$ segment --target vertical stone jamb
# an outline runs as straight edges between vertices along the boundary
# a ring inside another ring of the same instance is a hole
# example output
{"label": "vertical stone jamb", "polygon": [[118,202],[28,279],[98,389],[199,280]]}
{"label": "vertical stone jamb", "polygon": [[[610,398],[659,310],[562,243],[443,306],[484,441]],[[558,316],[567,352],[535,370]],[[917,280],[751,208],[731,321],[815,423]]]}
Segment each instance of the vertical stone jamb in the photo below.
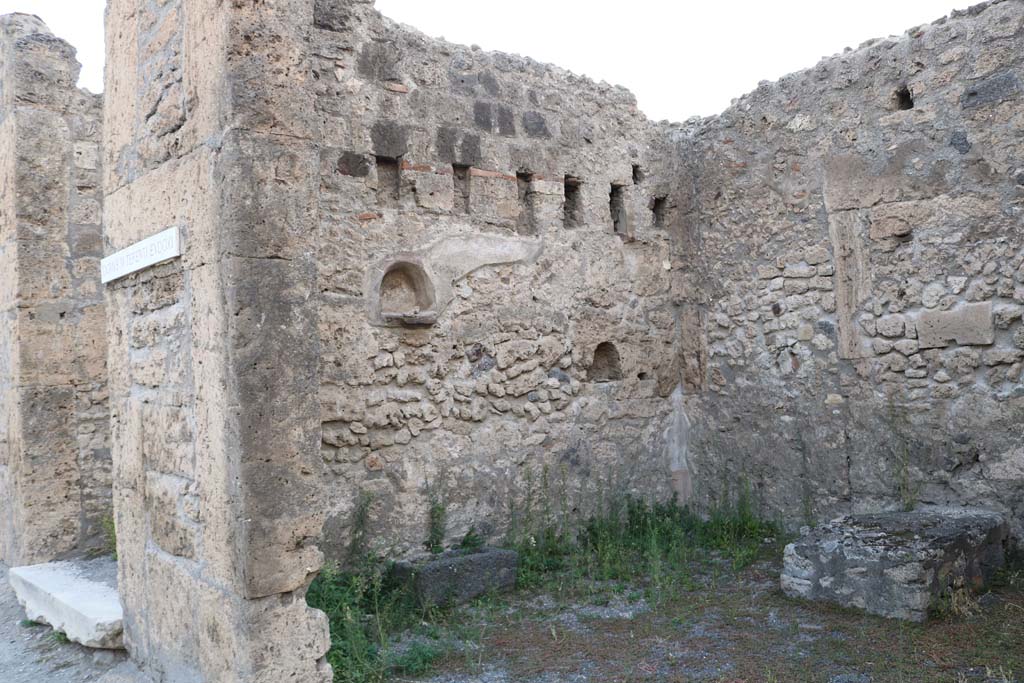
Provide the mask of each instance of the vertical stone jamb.
{"label": "vertical stone jamb", "polygon": [[10,564],[31,564],[82,553],[103,544],[102,522],[110,511],[110,490],[103,298],[98,286],[101,209],[98,161],[100,97],[76,88],[79,66],[72,46],[54,36],[37,17],[13,13],[0,18],[0,171],[2,179],[0,206],[0,412],[0,559]]}
{"label": "vertical stone jamb", "polygon": [[[116,499],[127,644],[141,668],[161,681],[330,681],[331,673],[323,658],[329,643],[326,619],[305,605],[305,590],[323,562],[316,543],[324,517],[319,475],[318,345],[315,252],[319,156],[309,117],[313,112],[306,32],[312,28],[312,1],[111,0],[107,16],[106,190],[110,207],[105,236],[108,254],[169,227],[178,227],[183,235],[184,257],[126,277],[108,286],[115,427]],[[162,432],[175,435],[172,446],[159,445]]]}

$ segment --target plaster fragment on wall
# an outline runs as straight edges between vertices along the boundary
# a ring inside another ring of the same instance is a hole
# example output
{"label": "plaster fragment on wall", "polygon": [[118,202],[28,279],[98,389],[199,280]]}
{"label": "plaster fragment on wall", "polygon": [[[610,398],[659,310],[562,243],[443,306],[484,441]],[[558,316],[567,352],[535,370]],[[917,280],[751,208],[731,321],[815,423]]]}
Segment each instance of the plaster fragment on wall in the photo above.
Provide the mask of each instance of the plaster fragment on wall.
{"label": "plaster fragment on wall", "polygon": [[920,347],[924,349],[945,347],[954,342],[961,345],[988,345],[994,342],[994,328],[991,302],[966,304],[949,311],[926,311],[921,313],[917,323],[917,327]]}

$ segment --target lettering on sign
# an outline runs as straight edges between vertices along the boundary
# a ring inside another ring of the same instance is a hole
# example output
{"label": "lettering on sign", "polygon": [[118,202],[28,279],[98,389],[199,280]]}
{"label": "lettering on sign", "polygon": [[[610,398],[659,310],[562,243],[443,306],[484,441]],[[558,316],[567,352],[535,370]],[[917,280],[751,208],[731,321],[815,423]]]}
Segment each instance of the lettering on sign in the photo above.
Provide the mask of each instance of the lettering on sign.
{"label": "lettering on sign", "polygon": [[179,228],[172,227],[113,254],[101,260],[101,281],[105,284],[158,263],[181,256],[181,244]]}

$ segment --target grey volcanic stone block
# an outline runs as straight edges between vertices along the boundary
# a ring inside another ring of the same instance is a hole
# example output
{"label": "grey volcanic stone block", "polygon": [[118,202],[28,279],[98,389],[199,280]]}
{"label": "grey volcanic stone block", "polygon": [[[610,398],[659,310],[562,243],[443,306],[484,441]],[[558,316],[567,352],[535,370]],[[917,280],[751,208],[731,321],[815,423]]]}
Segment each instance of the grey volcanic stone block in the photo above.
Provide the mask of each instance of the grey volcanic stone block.
{"label": "grey volcanic stone block", "polygon": [[463,603],[490,592],[502,592],[514,588],[518,569],[518,554],[510,549],[484,548],[475,552],[456,550],[448,551],[436,557],[412,562],[398,562],[393,568],[392,577],[399,582],[410,584],[417,600],[424,606],[432,606]]}
{"label": "grey volcanic stone block", "polygon": [[85,562],[57,562],[12,568],[9,572],[9,581],[19,601],[24,608],[29,619],[52,626],[55,630],[62,631],[70,640],[88,647],[111,649],[122,649],[122,608],[117,589],[117,566],[114,560],[104,558]]}
{"label": "grey volcanic stone block", "polygon": [[951,589],[962,587],[976,590],[982,588],[1003,565],[1008,528],[1001,515],[989,511],[964,508],[933,508],[916,511],[850,515],[805,532],[800,539],[786,547],[781,581],[783,592],[792,597],[827,601],[849,607],[856,607],[881,616],[924,622],[933,603]]}

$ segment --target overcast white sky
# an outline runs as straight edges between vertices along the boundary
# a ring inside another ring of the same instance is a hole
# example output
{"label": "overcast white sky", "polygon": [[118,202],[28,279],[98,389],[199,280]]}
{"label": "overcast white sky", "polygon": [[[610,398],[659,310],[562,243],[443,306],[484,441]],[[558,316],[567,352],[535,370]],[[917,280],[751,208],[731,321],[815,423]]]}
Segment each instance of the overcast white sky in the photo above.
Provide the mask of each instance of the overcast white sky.
{"label": "overcast white sky", "polygon": [[[694,115],[714,115],[728,106],[731,99],[751,90],[762,80],[774,80],[790,72],[813,66],[819,59],[872,38],[895,34],[974,4],[978,0],[848,0],[842,3],[825,0],[675,0],[522,0],[500,3],[471,0],[377,0],[377,7],[387,16],[414,26],[428,34],[489,49],[524,54],[602,80],[626,86],[636,94],[641,108],[652,118],[682,120]],[[96,92],[102,90],[104,0],[0,0],[0,13],[20,11],[39,15],[57,35],[77,46],[84,67],[80,84]]]}

